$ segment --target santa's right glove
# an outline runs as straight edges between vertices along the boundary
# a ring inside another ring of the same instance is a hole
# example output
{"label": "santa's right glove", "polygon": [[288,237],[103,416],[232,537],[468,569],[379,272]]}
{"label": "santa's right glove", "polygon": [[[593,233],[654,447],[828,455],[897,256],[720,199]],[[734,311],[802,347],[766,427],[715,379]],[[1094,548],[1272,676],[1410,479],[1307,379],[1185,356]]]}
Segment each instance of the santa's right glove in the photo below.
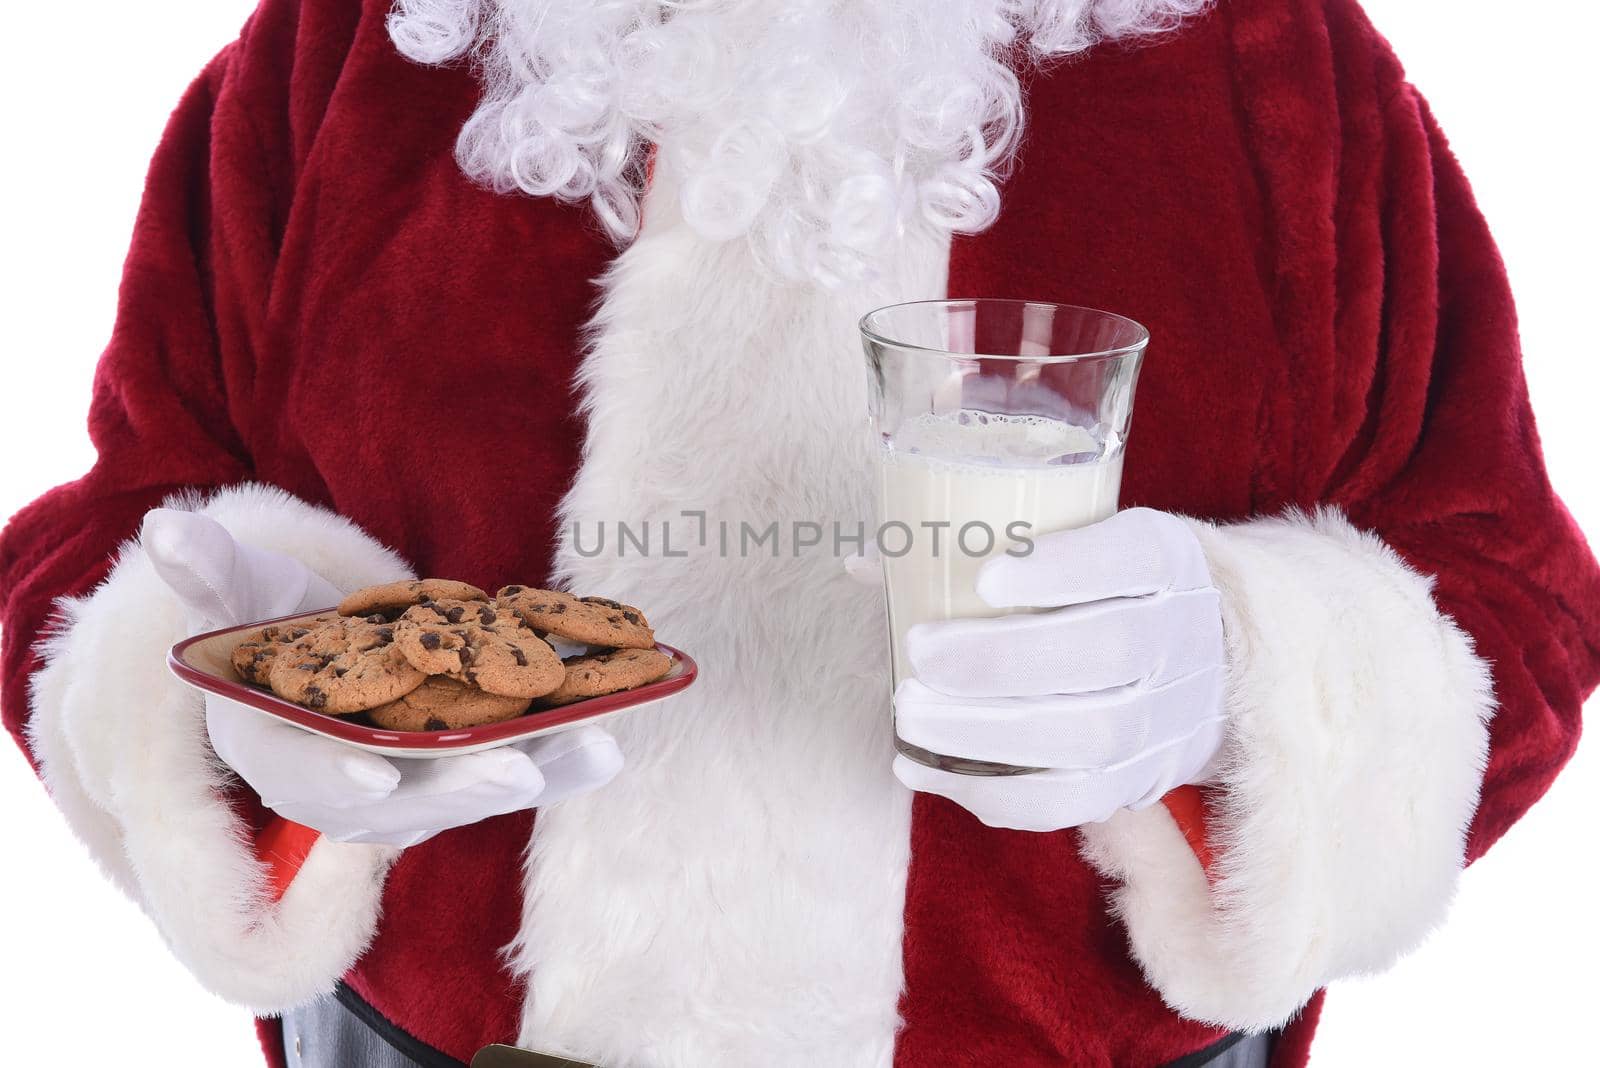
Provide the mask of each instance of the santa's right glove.
{"label": "santa's right glove", "polygon": [[[605,785],[621,770],[622,756],[613,738],[599,727],[584,726],[542,738],[465,755],[422,759],[390,759],[311,733],[234,702],[208,694],[205,725],[214,751],[280,816],[316,830],[336,841],[412,845],[450,828],[560,800]],[[191,631],[197,632],[329,607],[340,600],[340,591],[292,557],[239,543],[216,521],[197,512],[160,508],[146,515],[140,540],[156,572],[184,606]]]}

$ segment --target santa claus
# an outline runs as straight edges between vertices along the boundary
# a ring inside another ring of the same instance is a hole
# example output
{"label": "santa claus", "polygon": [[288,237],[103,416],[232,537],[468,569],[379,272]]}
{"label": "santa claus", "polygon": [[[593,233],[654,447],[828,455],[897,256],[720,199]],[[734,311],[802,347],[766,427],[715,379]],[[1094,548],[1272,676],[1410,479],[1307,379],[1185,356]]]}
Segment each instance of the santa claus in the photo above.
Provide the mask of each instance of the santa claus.
{"label": "santa claus", "polygon": [[[1459,876],[1544,791],[1576,742],[1580,704],[1600,675],[1600,569],[1548,485],[1523,383],[1512,303],[1495,249],[1433,118],[1351,0],[266,0],[181,102],[153,165],[91,411],[97,466],[17,515],[2,541],[5,718],[75,830],[207,988],[256,1011],[272,1064],[456,1065],[497,1043],[525,1049],[504,1063],[630,1066],[1297,1065],[1305,1061],[1325,984],[1389,965],[1442,919]],[[951,673],[982,680],[966,701],[902,710],[903,725],[971,756],[1052,769],[1040,775],[977,779],[894,761],[881,598],[826,553],[579,554],[570,531],[587,523],[860,521],[869,479],[857,318],[877,305],[948,294],[1062,299],[1126,312],[1153,332],[1119,517],[1047,539],[994,583],[1043,599],[1055,640],[996,666],[983,623],[928,631],[931,692]],[[339,591],[416,572],[494,585],[540,575],[637,602],[703,665],[694,689],[625,719],[526,745],[431,762],[392,761],[203,703],[166,673],[165,649],[185,633],[329,604]],[[1130,684],[1111,692],[1071,649],[1089,598]],[[323,832],[289,877],[254,841],[281,816]],[[1173,695],[1150,681],[1178,648],[1223,684]],[[1210,609],[1177,613],[1160,594],[1181,578]]]}

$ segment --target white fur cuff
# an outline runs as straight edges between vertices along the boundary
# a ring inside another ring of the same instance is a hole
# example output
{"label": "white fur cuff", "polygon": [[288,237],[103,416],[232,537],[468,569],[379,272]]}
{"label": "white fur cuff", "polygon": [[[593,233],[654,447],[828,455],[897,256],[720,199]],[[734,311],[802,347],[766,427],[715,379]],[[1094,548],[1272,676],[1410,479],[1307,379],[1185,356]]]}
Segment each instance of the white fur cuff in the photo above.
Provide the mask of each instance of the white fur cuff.
{"label": "white fur cuff", "polygon": [[1102,872],[1120,883],[1113,898],[1145,975],[1170,1006],[1184,1015],[1239,1030],[1262,1030],[1284,1024],[1316,990],[1336,978],[1383,969],[1412,948],[1444,917],[1463,865],[1466,831],[1478,800],[1493,706],[1490,674],[1466,636],[1431,600],[1431,579],[1414,572],[1376,536],[1359,532],[1335,511],[1227,525],[1195,524],[1223,599],[1229,648],[1229,728],[1208,835],[1215,859],[1209,882],[1165,807],[1121,813],[1106,824],[1084,828],[1085,853]]}
{"label": "white fur cuff", "polygon": [[[376,922],[381,887],[393,849],[318,841],[282,900],[274,903],[244,827],[223,795],[232,775],[210,752],[201,697],[168,673],[165,652],[184,632],[183,611],[136,542],[129,542],[103,584],[87,597],[60,601],[61,625],[42,645],[44,665],[32,679],[30,742],[51,795],[107,874],[149,913],[173,951],[211,991],[260,1013],[276,1012],[326,993],[365,948]],[[271,488],[248,485],[222,491],[205,501],[181,497],[166,506],[196,510],[213,517],[241,541],[294,556],[342,590],[410,576],[401,560],[346,520]]]}

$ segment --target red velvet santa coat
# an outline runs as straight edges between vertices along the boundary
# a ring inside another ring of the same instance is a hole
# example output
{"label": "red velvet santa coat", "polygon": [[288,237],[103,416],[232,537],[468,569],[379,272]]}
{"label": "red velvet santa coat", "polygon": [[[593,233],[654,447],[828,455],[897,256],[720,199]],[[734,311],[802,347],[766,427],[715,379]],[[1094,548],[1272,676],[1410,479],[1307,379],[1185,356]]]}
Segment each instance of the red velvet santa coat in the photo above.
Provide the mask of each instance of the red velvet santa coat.
{"label": "red velvet santa coat", "polygon": [[[700,242],[677,219],[671,174],[657,175],[642,237],[620,257],[581,209],[479,190],[457,172],[450,146],[479,93],[469,71],[408,64],[385,36],[386,0],[270,0],[184,98],[155,161],[90,414],[98,465],[17,515],[2,542],[5,717],[74,827],[207,985],[267,1013],[347,983],[395,1024],[459,1060],[493,1040],[571,1051],[613,1065],[1160,1065],[1237,1030],[1291,1024],[1279,1062],[1303,1062],[1322,984],[1393,960],[1442,916],[1460,865],[1483,852],[1545,789],[1577,741],[1579,707],[1600,673],[1600,580],[1589,551],[1547,483],[1521,373],[1513,309],[1496,251],[1442,137],[1386,47],[1349,0],[1233,0],[1155,45],[1110,46],[1032,79],[1029,134],[995,228],[951,247],[914,240],[890,278],[829,293],[766,282],[741,248]],[[827,558],[585,558],[558,552],[557,520],[666,520],[691,507],[738,522],[857,517],[863,390],[852,321],[872,305],[941,293],[955,294],[1052,298],[1120,310],[1153,330],[1122,500],[1211,519],[1206,548],[1228,606],[1233,732],[1225,781],[1209,798],[1210,881],[1163,807],[1047,836],[991,830],[943,800],[907,794],[890,779],[879,607]],[[594,797],[449,832],[405,852],[320,842],[282,903],[272,903],[239,828],[262,821],[260,805],[207,758],[199,703],[166,678],[159,654],[182,627],[130,537],[144,512],[178,492],[217,493],[204,507],[242,538],[292,553],[346,587],[413,569],[493,585],[551,573],[648,606],[664,637],[698,653],[706,676],[688,695],[618,726],[630,768]]]}

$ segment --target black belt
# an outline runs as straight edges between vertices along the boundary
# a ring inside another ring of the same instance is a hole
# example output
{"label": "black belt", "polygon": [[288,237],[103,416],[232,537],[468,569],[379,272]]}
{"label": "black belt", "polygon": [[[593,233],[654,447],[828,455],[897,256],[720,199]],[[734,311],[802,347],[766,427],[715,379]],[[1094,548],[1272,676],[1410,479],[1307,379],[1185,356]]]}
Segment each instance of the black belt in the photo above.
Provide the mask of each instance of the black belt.
{"label": "black belt", "polygon": [[[602,1068],[587,1062],[505,1046],[489,1046],[475,1054],[470,1066],[426,1044],[393,1023],[348,986],[340,982],[333,997],[287,1014],[282,1024],[290,1068],[490,1068]],[[1208,1046],[1169,1063],[1163,1068],[1264,1068],[1269,1058],[1272,1036],[1231,1034]]]}

